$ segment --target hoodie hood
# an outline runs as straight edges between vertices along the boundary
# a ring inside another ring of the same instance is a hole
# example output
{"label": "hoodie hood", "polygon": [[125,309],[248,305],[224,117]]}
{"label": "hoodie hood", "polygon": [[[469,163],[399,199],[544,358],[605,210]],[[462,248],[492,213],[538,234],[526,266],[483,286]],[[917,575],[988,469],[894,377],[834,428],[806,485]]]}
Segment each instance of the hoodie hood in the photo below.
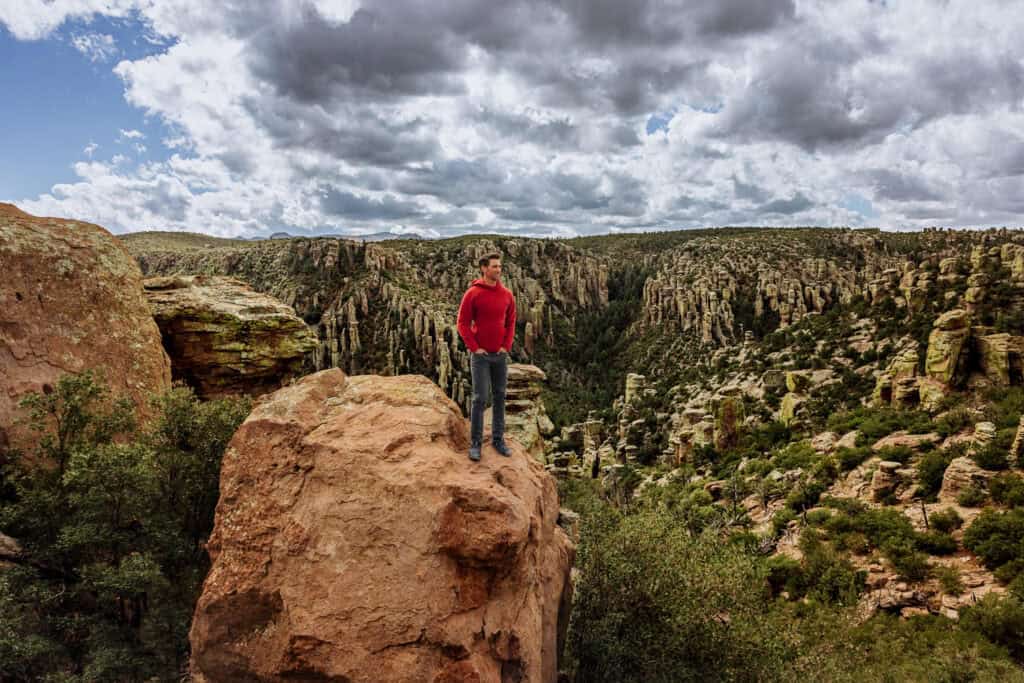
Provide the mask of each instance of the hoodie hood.
{"label": "hoodie hood", "polygon": [[486,284],[485,278],[477,278],[471,283],[471,287],[474,286],[479,286],[489,290],[504,288],[499,280],[494,286]]}

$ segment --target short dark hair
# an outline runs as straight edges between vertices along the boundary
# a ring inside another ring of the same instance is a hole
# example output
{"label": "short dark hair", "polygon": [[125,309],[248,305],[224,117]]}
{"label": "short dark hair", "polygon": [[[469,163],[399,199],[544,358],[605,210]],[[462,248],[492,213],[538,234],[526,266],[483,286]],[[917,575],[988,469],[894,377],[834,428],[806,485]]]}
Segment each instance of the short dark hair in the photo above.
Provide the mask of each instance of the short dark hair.
{"label": "short dark hair", "polygon": [[481,267],[489,266],[491,260],[496,259],[500,260],[501,258],[500,254],[495,253],[491,253],[483,257],[479,261],[478,266]]}

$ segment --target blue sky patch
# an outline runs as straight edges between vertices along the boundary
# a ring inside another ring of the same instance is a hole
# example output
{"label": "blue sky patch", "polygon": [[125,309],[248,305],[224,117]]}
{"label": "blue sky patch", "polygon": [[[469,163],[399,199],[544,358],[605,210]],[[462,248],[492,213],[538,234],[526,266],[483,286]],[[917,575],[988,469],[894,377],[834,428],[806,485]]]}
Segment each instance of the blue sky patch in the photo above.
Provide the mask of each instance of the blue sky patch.
{"label": "blue sky patch", "polygon": [[[54,184],[76,181],[73,163],[90,159],[108,161],[118,153],[133,161],[164,160],[170,155],[160,142],[170,134],[162,122],[127,103],[124,96],[124,83],[112,70],[121,59],[136,59],[166,50],[167,45],[153,44],[144,38],[144,27],[137,21],[100,19],[89,23],[69,22],[47,39],[35,41],[17,41],[0,23],[0,92],[7,93],[0,111],[0,147],[5,151],[0,157],[0,199],[16,200],[49,192]],[[112,36],[114,52],[108,51],[105,57],[84,54],[73,45],[76,38],[82,44],[93,36]],[[121,129],[140,131],[145,138],[123,138]],[[84,150],[91,144],[96,145],[90,157]],[[146,151],[141,153],[135,144],[145,145]]]}

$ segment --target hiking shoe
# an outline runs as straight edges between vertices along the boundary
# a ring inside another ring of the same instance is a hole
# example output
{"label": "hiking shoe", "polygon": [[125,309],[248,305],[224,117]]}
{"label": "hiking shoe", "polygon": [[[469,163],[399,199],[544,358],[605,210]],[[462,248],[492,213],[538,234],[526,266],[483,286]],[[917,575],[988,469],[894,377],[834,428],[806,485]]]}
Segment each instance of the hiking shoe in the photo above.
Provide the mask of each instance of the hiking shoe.
{"label": "hiking shoe", "polygon": [[469,452],[469,458],[474,461],[480,461],[481,457],[481,448],[480,444],[473,443],[470,447]]}
{"label": "hiking shoe", "polygon": [[500,440],[492,442],[493,447],[503,456],[508,457],[512,455],[512,452],[507,445],[503,440]]}

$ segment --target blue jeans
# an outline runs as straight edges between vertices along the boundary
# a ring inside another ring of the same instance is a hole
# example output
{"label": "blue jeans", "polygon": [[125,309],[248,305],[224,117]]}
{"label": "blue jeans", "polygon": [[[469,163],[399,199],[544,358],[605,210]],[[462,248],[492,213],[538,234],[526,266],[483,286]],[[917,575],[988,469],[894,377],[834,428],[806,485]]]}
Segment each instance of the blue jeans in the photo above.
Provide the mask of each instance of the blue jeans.
{"label": "blue jeans", "polygon": [[482,444],[484,412],[487,400],[493,396],[492,427],[492,441],[502,440],[505,426],[505,404],[507,380],[507,354],[486,352],[482,354],[475,353],[471,354],[471,370],[473,397],[471,409],[471,443]]}

